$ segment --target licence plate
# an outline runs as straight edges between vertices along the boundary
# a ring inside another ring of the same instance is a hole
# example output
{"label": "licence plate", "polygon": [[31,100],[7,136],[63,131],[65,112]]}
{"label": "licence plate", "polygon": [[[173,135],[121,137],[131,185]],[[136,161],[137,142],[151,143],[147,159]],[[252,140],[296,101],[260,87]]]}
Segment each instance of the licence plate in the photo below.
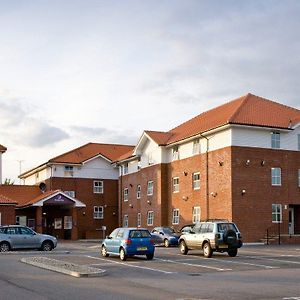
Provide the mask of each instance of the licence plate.
{"label": "licence plate", "polygon": [[228,248],[228,246],[226,245],[219,245],[219,248],[225,249],[223,248]]}
{"label": "licence plate", "polygon": [[146,251],[147,249],[147,247],[137,247],[137,251]]}

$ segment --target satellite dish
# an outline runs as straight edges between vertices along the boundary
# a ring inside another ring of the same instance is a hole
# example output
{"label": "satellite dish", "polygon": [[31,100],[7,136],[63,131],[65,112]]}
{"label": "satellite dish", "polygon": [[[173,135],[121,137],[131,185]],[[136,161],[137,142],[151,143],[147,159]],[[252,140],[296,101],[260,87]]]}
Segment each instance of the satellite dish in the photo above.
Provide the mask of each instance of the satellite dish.
{"label": "satellite dish", "polygon": [[45,192],[47,187],[45,183],[43,182],[39,184],[39,189],[44,193]]}

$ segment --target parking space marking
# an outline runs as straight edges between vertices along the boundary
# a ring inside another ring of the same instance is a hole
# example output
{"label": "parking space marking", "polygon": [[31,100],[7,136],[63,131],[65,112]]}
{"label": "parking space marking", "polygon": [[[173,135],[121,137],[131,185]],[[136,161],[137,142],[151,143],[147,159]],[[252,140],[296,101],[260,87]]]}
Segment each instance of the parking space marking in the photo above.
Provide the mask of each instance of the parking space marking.
{"label": "parking space marking", "polygon": [[215,267],[205,265],[195,264],[187,263],[179,261],[169,260],[165,259],[155,258],[155,260],[164,261],[164,262],[168,262],[176,264],[180,264],[190,266],[196,267],[200,267],[204,268],[211,269],[218,271],[231,271],[232,269],[227,268],[227,269]]}
{"label": "parking space marking", "polygon": [[255,259],[266,260],[279,262],[286,263],[295,264],[300,265],[300,262],[287,260],[279,259],[271,258],[267,257],[249,256],[243,256],[246,257]]}
{"label": "parking space marking", "polygon": [[[130,264],[122,262],[110,260],[110,262],[115,264],[127,266],[129,267],[143,269],[166,274],[173,274],[178,272],[173,272],[157,269],[146,267],[135,265]],[[86,257],[98,260],[101,260],[107,262],[107,259],[103,258],[95,257],[87,255],[85,255]]]}

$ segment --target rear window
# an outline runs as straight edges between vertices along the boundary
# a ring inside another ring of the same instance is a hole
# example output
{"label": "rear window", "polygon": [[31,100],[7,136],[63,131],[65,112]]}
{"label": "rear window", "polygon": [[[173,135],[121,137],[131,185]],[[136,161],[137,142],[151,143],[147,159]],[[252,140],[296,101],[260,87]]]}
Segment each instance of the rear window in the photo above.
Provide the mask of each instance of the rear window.
{"label": "rear window", "polygon": [[218,226],[218,232],[225,232],[229,230],[233,230],[233,231],[237,232],[237,230],[236,226],[232,223],[219,223]]}
{"label": "rear window", "polygon": [[149,231],[147,230],[131,230],[129,234],[129,237],[132,238],[151,238],[151,235]]}

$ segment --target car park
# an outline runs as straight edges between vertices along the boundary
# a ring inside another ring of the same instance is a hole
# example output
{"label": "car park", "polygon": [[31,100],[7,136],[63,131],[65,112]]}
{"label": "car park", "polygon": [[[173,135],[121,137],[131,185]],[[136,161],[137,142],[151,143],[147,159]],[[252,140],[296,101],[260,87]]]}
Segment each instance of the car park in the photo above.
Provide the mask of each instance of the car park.
{"label": "car park", "polygon": [[163,245],[166,247],[168,247],[172,245],[178,245],[178,241],[180,234],[176,232],[173,228],[169,227],[155,227],[151,232],[151,234],[154,240],[155,245]]}
{"label": "car park", "polygon": [[211,257],[214,251],[219,252],[227,252],[229,256],[234,257],[238,254],[238,248],[242,247],[243,244],[241,234],[237,227],[234,223],[225,221],[209,221],[207,222],[200,222],[196,223],[192,230],[188,233],[181,236],[179,240],[179,248],[181,253],[186,255],[189,250],[198,249],[202,249],[205,257],[207,258]]}
{"label": "car park", "polygon": [[117,228],[107,237],[103,241],[101,245],[101,253],[103,257],[108,257],[110,254],[119,256],[121,260],[125,261],[129,256],[140,255],[146,255],[147,259],[149,260],[153,259],[155,250],[154,242],[150,233],[148,229],[140,228],[126,228]]}
{"label": "car park", "polygon": [[6,252],[11,250],[20,249],[39,249],[45,251],[50,251],[57,246],[57,241],[56,237],[44,234],[37,233],[30,228],[26,226],[18,225],[8,225],[6,226],[0,226],[0,252]]}

